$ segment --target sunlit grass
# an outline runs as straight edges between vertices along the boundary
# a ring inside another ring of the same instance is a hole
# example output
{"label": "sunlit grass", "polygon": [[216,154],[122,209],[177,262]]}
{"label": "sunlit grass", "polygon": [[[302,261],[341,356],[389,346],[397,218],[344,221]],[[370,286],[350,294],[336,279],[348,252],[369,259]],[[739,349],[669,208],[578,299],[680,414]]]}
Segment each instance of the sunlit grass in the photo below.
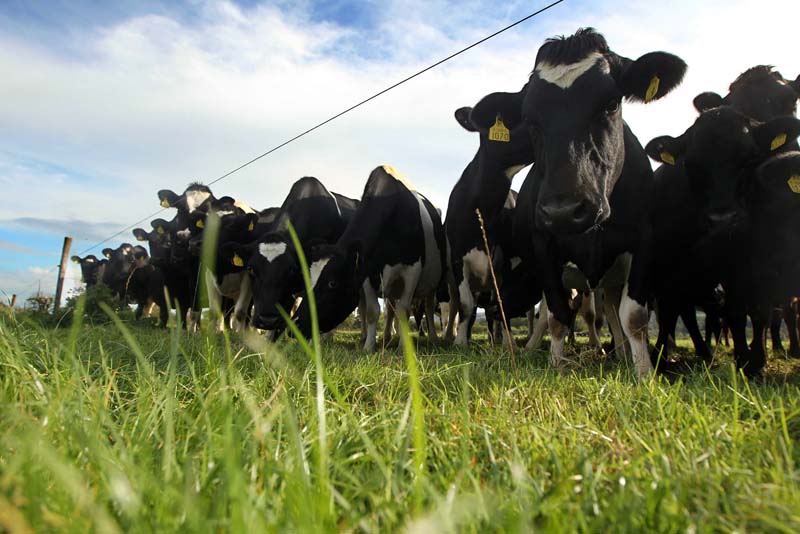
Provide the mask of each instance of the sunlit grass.
{"label": "sunlit grass", "polygon": [[800,530],[800,362],[773,357],[764,380],[748,382],[733,372],[727,352],[708,372],[698,364],[690,374],[671,382],[660,378],[639,385],[627,365],[582,351],[580,367],[560,375],[549,367],[545,353],[517,354],[515,368],[507,352],[480,341],[468,349],[429,345],[411,336],[405,346],[366,354],[356,348],[358,333],[346,331],[308,346],[289,339],[272,346],[258,338],[226,338],[215,335],[157,331],[134,322],[44,331],[18,318],[1,316],[0,331],[0,529],[12,532],[73,531],[317,531],[326,530],[500,531],[755,532]]}

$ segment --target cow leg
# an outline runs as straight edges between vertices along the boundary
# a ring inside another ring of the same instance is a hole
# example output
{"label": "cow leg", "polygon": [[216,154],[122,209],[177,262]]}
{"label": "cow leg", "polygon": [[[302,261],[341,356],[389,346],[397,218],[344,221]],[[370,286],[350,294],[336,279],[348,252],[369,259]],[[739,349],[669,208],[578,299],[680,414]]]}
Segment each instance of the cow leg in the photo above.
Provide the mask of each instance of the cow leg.
{"label": "cow leg", "polygon": [[800,356],[800,346],[798,343],[798,320],[797,313],[792,302],[788,302],[784,307],[784,320],[787,326],[789,342],[788,356],[796,358]]}
{"label": "cow leg", "polygon": [[429,342],[436,342],[438,339],[436,328],[435,319],[436,295],[434,294],[424,299],[425,307],[425,313],[428,331],[427,334],[427,338]]}
{"label": "cow leg", "polygon": [[584,294],[579,311],[587,326],[587,330],[589,339],[589,345],[593,348],[598,349],[602,353],[603,351],[596,327],[596,308],[595,293],[591,292],[587,294]]}
{"label": "cow leg", "polygon": [[612,350],[619,353],[623,360],[627,360],[630,353],[628,345],[620,320],[619,308],[621,301],[621,288],[617,287],[604,288],[604,311],[608,321],[614,343]]}
{"label": "cow leg", "polygon": [[540,304],[539,313],[539,317],[535,325],[532,333],[526,345],[526,350],[531,350],[539,348],[544,335],[548,328],[549,316],[549,312],[547,303],[547,299],[543,297]]}
{"label": "cow leg", "polygon": [[783,349],[780,330],[781,330],[783,319],[783,312],[781,307],[771,309],[770,318],[770,323],[769,327],[771,336],[772,347],[773,351],[782,352]]}
{"label": "cow leg", "polygon": [[527,332],[529,340],[531,336],[532,336],[536,317],[535,316],[535,310],[532,308],[526,312]]}
{"label": "cow leg", "polygon": [[362,284],[362,289],[364,296],[364,313],[362,320],[366,325],[366,332],[364,344],[364,350],[371,351],[375,349],[377,341],[377,327],[380,314],[380,308],[377,293],[368,279]]}
{"label": "cow leg", "polygon": [[454,341],[456,334],[455,330],[456,326],[456,316],[459,310],[458,301],[458,289],[452,274],[448,274],[448,291],[450,299],[448,305],[448,321],[446,326],[445,341],[450,342]]}
{"label": "cow leg", "polygon": [[187,331],[192,332],[197,332],[199,328],[200,324],[200,311],[189,308],[186,313],[186,325]]}
{"label": "cow leg", "polygon": [[627,283],[622,290],[619,318],[626,337],[630,344],[635,371],[638,378],[642,379],[652,374],[653,368],[648,349],[648,331],[649,315],[646,305],[638,302],[628,295],[629,287]]}
{"label": "cow leg", "polygon": [[139,302],[135,311],[135,318],[137,321],[141,319],[144,311],[145,305],[143,302]]}
{"label": "cow leg", "polygon": [[241,279],[238,296],[234,306],[233,316],[231,320],[231,327],[234,332],[243,332],[247,326],[247,314],[252,297],[252,283],[249,275],[245,274]]}
{"label": "cow leg", "polygon": [[367,307],[366,298],[365,292],[363,286],[360,291],[359,301],[357,311],[359,319],[360,325],[360,334],[359,343],[363,346],[367,338],[367,330],[366,311]]}
{"label": "cow leg", "polygon": [[679,314],[678,308],[675,302],[668,298],[661,298],[657,303],[657,310],[656,315],[658,326],[658,333],[652,357],[654,366],[660,361],[667,361],[669,357],[670,342],[669,344],[670,333],[675,330]]}
{"label": "cow leg", "polygon": [[695,307],[690,305],[685,307],[681,314],[681,318],[692,340],[697,355],[707,362],[710,362],[712,356],[710,348],[701,334],[697,320]]}
{"label": "cow leg", "polygon": [[751,314],[753,330],[753,341],[750,348],[748,361],[743,368],[746,375],[751,376],[755,376],[761,373],[766,363],[766,349],[765,345],[766,335],[766,329],[772,318],[773,312],[769,307],[757,307]]}

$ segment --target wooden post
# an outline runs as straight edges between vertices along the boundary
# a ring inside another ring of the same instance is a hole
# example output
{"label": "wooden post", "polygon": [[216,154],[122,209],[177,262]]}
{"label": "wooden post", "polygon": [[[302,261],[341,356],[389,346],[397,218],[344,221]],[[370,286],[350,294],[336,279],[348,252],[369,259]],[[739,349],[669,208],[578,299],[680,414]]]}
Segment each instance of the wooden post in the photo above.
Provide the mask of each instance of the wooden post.
{"label": "wooden post", "polygon": [[54,312],[59,309],[67,263],[71,246],[72,238],[68,236],[64,238],[62,250],[61,259],[59,266],[59,269],[57,282],[54,303]]}

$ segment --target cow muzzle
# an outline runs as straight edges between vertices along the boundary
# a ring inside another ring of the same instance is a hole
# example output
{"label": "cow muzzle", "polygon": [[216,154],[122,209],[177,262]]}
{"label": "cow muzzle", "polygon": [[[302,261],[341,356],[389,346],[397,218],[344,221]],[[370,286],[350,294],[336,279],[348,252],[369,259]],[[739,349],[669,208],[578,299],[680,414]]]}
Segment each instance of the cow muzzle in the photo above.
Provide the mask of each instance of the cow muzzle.
{"label": "cow muzzle", "polygon": [[586,232],[604,220],[603,209],[584,199],[578,200],[566,199],[540,204],[537,211],[537,221],[539,227],[553,233],[562,234],[574,234]]}

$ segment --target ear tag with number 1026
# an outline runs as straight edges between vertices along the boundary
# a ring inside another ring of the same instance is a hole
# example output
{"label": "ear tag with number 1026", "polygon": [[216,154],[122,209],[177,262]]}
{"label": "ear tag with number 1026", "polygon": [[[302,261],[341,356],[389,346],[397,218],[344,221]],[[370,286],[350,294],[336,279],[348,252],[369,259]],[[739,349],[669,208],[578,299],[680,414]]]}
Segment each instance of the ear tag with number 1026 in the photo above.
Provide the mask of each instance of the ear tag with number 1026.
{"label": "ear tag with number 1026", "polygon": [[505,125],[500,114],[497,114],[495,123],[489,130],[489,140],[493,141],[502,142],[510,142],[510,133],[508,129]]}

